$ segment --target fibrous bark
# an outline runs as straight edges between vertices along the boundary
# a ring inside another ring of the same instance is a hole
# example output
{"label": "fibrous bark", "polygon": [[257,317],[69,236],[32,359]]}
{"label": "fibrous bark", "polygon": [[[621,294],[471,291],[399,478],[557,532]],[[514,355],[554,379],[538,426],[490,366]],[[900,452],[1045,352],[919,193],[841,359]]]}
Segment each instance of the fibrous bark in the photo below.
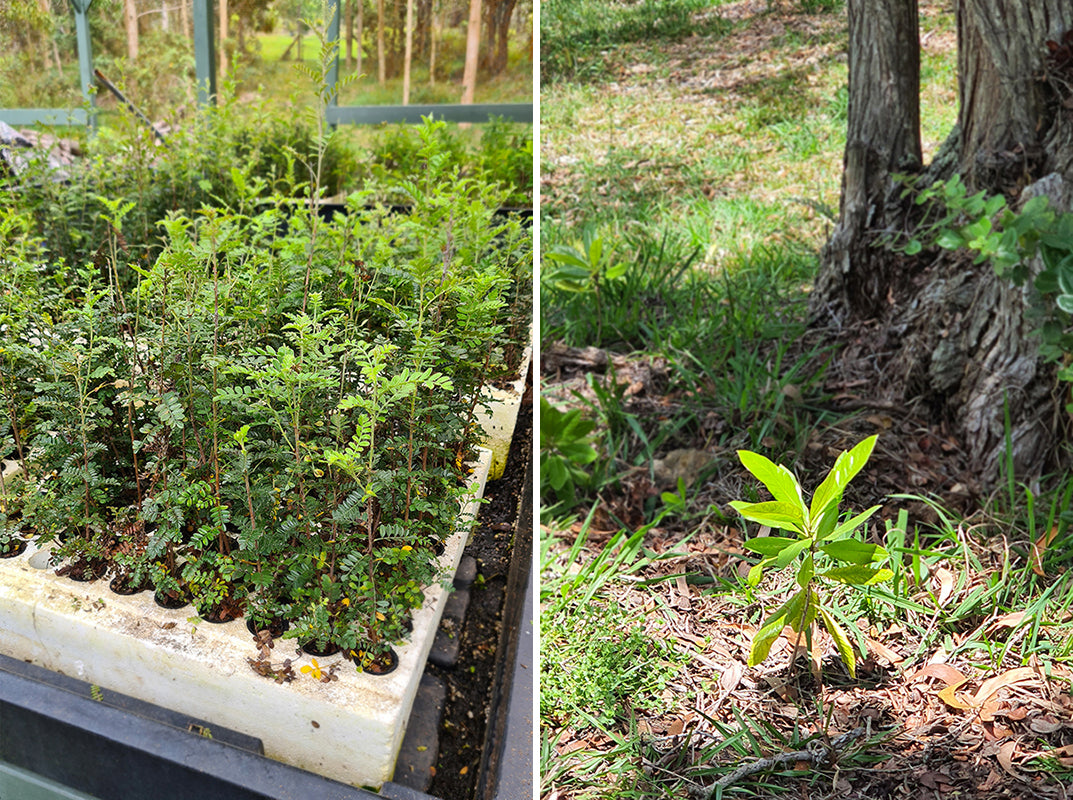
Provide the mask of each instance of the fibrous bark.
{"label": "fibrous bark", "polygon": [[981,488],[995,485],[1007,460],[1022,477],[1041,473],[1063,439],[1054,367],[1040,359],[1031,282],[1017,287],[986,263],[972,264],[972,256],[927,250],[912,258],[876,244],[892,237],[905,241],[920,222],[921,209],[902,199],[892,173],[918,174],[923,185],[960,173],[972,192],[1003,193],[1014,208],[1031,196],[1045,193],[1058,210],[1069,210],[1073,177],[1073,112],[1060,87],[1068,82],[1047,55],[1073,26],[1073,5],[1066,0],[957,0],[959,100],[959,123],[928,168],[920,166],[916,80],[919,70],[915,1],[910,0],[850,1],[850,106],[839,223],[825,249],[810,308],[815,324],[867,327],[876,335],[872,360],[889,391],[920,402],[953,431]]}

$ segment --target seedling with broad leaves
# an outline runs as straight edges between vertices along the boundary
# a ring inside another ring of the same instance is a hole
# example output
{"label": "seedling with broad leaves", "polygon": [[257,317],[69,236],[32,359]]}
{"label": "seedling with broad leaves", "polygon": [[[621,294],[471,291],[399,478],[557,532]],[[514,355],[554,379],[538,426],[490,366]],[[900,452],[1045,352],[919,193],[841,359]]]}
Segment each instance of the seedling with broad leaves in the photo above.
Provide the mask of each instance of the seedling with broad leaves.
{"label": "seedling with broad leaves", "polygon": [[810,650],[813,646],[811,629],[818,616],[822,620],[851,676],[855,676],[856,659],[850,640],[832,612],[832,606],[821,597],[818,588],[826,581],[861,587],[871,586],[890,579],[894,573],[881,565],[888,557],[887,549],[855,537],[856,533],[880,507],[876,506],[840,522],[840,506],[845,487],[863,467],[872,453],[877,437],[871,436],[840,456],[807,505],[800,484],[791,471],[759,454],[743,450],[738,452],[742,465],[766,487],[774,499],[756,503],[734,501],[730,505],[747,520],[791,533],[792,537],[762,536],[745,541],[744,547],[762,557],[750,570],[747,580],[752,587],[758,585],[766,569],[781,570],[796,564],[796,592],[763,622],[753,639],[748,664],[754,666],[765,660],[773,644],[787,626],[799,637],[804,636]]}

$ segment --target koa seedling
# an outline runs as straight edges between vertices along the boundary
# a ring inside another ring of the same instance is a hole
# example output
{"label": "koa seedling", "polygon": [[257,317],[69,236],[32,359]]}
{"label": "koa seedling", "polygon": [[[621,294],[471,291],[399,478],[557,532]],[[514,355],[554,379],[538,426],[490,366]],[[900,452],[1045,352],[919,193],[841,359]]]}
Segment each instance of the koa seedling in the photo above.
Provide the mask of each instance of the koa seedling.
{"label": "koa seedling", "polygon": [[844,521],[839,522],[839,507],[845,487],[864,466],[873,450],[877,436],[871,436],[840,456],[807,505],[797,478],[787,469],[754,452],[739,450],[738,455],[744,467],[765,485],[774,500],[755,503],[736,501],[729,504],[747,520],[791,533],[792,537],[762,536],[747,540],[743,546],[762,558],[748,573],[749,586],[758,586],[765,569],[781,570],[796,564],[796,592],[763,622],[753,639],[748,664],[754,667],[767,657],[773,644],[788,626],[799,638],[804,636],[811,652],[813,646],[812,627],[818,616],[822,620],[851,676],[855,676],[855,655],[848,637],[833,615],[830,600],[821,597],[818,589],[825,581],[864,588],[890,579],[894,575],[890,569],[880,566],[888,557],[888,552],[881,546],[865,542],[853,536],[880,507],[875,506]]}

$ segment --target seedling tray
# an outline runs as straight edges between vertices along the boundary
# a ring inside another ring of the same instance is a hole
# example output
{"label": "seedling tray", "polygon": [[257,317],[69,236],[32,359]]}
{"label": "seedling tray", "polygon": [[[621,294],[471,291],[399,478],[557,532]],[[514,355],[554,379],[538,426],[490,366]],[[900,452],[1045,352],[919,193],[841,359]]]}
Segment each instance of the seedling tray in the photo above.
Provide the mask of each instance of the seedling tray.
{"label": "seedling tray", "polygon": [[[408,642],[395,646],[399,662],[396,670],[383,676],[360,673],[339,655],[315,659],[323,675],[337,664],[337,679],[323,684],[301,668],[314,665],[312,657],[297,654],[293,640],[277,640],[272,663],[292,659],[296,680],[281,684],[257,674],[248,663],[257,653],[244,619],[217,625],[197,620],[192,607],[169,611],[157,605],[149,592],[124,597],[110,592],[105,581],[78,583],[56,576],[48,563],[48,553],[32,546],[16,558],[0,560],[0,649],[2,653],[163,707],[175,709],[262,740],[267,757],[355,786],[378,787],[390,779],[425,662],[446,600],[446,590],[436,583],[425,590],[426,602],[413,616],[413,632]],[[461,514],[456,532],[449,538],[440,561],[442,576],[453,575],[465,546],[489,470],[492,454],[483,449],[472,473],[478,490]]]}
{"label": "seedling tray", "polygon": [[478,415],[484,435],[482,441],[483,445],[490,450],[492,459],[489,475],[489,480],[498,480],[503,474],[506,464],[526,383],[526,378],[532,358],[532,345],[528,345],[524,351],[518,371],[518,377],[508,385],[500,387],[486,385],[482,391],[485,400],[488,404],[489,413]]}

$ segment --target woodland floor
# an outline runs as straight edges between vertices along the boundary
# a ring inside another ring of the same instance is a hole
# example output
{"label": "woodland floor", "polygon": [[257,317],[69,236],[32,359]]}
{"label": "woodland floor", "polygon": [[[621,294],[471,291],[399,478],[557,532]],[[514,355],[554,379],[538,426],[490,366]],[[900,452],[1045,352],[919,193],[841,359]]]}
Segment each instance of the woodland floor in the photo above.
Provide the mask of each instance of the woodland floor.
{"label": "woodland floor", "polygon": [[[814,429],[794,470],[800,475],[824,475],[835,457],[872,433],[882,434],[868,465],[847,492],[846,506],[855,510],[881,504],[878,518],[892,520],[900,509],[908,509],[910,526],[935,524],[941,511],[924,502],[890,497],[906,490],[939,499],[942,508],[957,517],[962,546],[971,550],[980,566],[952,559],[929,567],[910,599],[935,612],[910,615],[905,622],[860,630],[869,648],[852,681],[826,633],[820,633],[822,656],[818,674],[802,645],[791,670],[792,641],[780,638],[767,661],[755,668],[746,667],[758,606],[770,612],[788,589],[787,581],[768,578],[750,605],[712,587],[734,582],[749,569],[740,528],[719,521],[726,498],[742,497],[741,485],[751,478],[733,462],[734,452],[712,448],[704,433],[655,482],[645,473],[621,477],[621,491],[609,491],[594,516],[580,561],[594,560],[621,526],[640,528],[648,501],[694,469],[707,474],[690,503],[715,512],[687,525],[673,522],[649,530],[643,547],[655,561],[623,583],[609,582],[600,600],[619,607],[652,638],[670,641],[690,662],[664,690],[666,704],[683,695],[693,698],[688,707],[669,714],[625,706],[617,711],[622,733],[637,730],[637,756],[653,782],[653,796],[677,796],[689,782],[707,784],[743,760],[725,753],[709,771],[702,751],[750,725],[788,743],[821,734],[821,742],[865,725],[866,731],[825,764],[796,760],[782,776],[748,788],[752,796],[883,798],[952,797],[1065,798],[1073,783],[1031,763],[1041,755],[1073,767],[1073,672],[1059,664],[1019,658],[1016,646],[989,665],[973,654],[947,655],[967,640],[983,636],[999,651],[1025,634],[1025,613],[971,615],[937,648],[921,651],[922,641],[935,629],[942,608],[955,607],[1008,573],[1010,563],[1029,560],[1031,543],[1015,530],[998,531],[996,521],[977,511],[984,500],[972,492],[973,478],[959,469],[958,443],[939,427],[901,407],[870,408],[853,381],[843,374],[829,386],[833,410],[860,409]],[[652,363],[618,358],[617,378],[635,392],[626,413],[665,413],[676,398],[649,391]],[[591,727],[551,726],[545,732],[562,760],[618,746],[612,733]],[[552,379],[544,394],[561,399],[564,385]],[[582,529],[576,522],[571,531],[544,531],[570,539]],[[545,796],[562,800],[573,795],[551,787]],[[1061,645],[1065,619],[1053,619]],[[689,452],[703,453],[707,463],[699,462]],[[768,741],[765,756],[778,755]]]}
{"label": "woodland floor", "polygon": [[[913,607],[879,614],[874,624],[862,613],[851,637],[863,646],[855,680],[850,678],[826,632],[817,632],[816,661],[784,636],[760,666],[746,666],[758,621],[786,598],[790,577],[767,576],[750,597],[739,586],[749,567],[743,533],[727,505],[755,483],[736,460],[752,419],[682,389],[673,363],[653,353],[580,352],[553,341],[543,341],[541,393],[560,408],[600,408],[591,385],[619,385],[620,411],[647,433],[688,412],[698,421],[677,431],[649,464],[625,466],[596,494],[593,513],[543,523],[542,581],[553,582],[597,564],[621,530],[635,531],[649,523],[662,492],[673,491],[680,476],[689,488],[689,513],[666,519],[644,535],[642,567],[607,580],[580,611],[592,617],[578,623],[594,643],[622,632],[599,627],[602,613],[615,608],[646,641],[670,643],[649,665],[674,674],[653,696],[617,696],[617,708],[579,709],[542,700],[542,796],[546,799],[709,796],[703,787],[755,758],[772,758],[766,771],[735,779],[722,796],[837,798],[1062,798],[1073,795],[1073,673],[1070,669],[1072,596],[1045,607],[1035,600],[1070,593],[1064,570],[1046,560],[1050,536],[1036,536],[1015,513],[996,513],[996,501],[966,469],[959,443],[926,406],[902,403],[896,376],[879,375],[857,352],[870,331],[807,331],[782,360],[805,359],[820,340],[833,345],[813,367],[823,378],[803,401],[793,383],[780,389],[803,413],[777,424],[798,426],[792,466],[809,492],[839,454],[876,432],[881,436],[869,463],[846,492],[844,509],[881,505],[868,540],[883,544],[883,526],[906,511],[907,531],[921,531],[921,546],[907,548],[905,598]],[[663,104],[689,96],[700,115],[714,113],[765,76],[836,60],[844,50],[844,13],[822,16],[770,13],[782,4],[755,0],[720,6],[724,16],[756,21],[716,44],[703,39],[668,44],[665,61],[653,64],[626,47],[603,53],[607,110],[623,95],[642,94],[653,118],[609,119],[618,144],[650,141],[653,155],[674,146],[661,141],[683,114]],[[816,155],[815,179],[746,169],[697,181],[713,149],[749,147],[750,130],[729,128],[726,136],[686,148],[693,164],[634,163],[599,186],[592,176],[613,151],[611,135],[594,127],[586,134],[542,129],[542,210],[546,223],[570,228],[621,206],[624,195],[691,193],[714,201],[740,192],[781,202],[797,192],[836,205],[841,150]],[[542,624],[542,663],[566,675],[582,668],[565,657]],[[924,56],[954,47],[953,31],[940,25],[923,33]],[[1021,605],[986,602],[1005,587],[1008,597],[1031,580]],[[717,269],[721,250],[713,243],[699,267]],[[949,11],[942,2],[922,2],[923,15]],[[809,218],[817,245],[823,240],[822,219]],[[933,150],[941,137],[937,127],[926,143]],[[786,762],[778,754],[807,750]],[[788,36],[807,43],[787,48]]]}

